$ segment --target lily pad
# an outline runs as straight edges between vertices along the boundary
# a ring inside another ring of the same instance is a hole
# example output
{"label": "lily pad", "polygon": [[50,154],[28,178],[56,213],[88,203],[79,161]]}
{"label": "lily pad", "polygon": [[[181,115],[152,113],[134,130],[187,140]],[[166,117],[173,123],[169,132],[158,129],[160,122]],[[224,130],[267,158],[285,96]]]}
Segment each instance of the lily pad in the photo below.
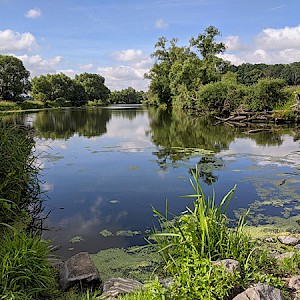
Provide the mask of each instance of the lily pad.
{"label": "lily pad", "polygon": [[76,243],[84,241],[84,238],[81,236],[75,236],[68,241],[71,243]]}
{"label": "lily pad", "polygon": [[105,237],[114,236],[114,234],[110,231],[106,229],[105,229],[101,231],[100,232],[99,234]]}

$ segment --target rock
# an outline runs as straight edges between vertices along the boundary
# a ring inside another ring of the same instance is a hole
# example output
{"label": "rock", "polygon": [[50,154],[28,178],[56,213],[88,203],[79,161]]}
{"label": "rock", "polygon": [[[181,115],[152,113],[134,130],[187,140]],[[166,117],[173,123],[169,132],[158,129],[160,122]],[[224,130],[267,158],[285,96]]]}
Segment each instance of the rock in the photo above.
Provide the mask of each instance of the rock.
{"label": "rock", "polygon": [[160,279],[159,282],[166,288],[167,288],[171,287],[174,283],[174,279],[170,277],[168,278]]}
{"label": "rock", "polygon": [[300,250],[300,244],[298,244],[294,246],[294,249],[299,250]]}
{"label": "rock", "polygon": [[288,283],[288,287],[297,291],[298,290],[300,289],[300,275],[296,276],[295,276],[289,279]]}
{"label": "rock", "polygon": [[286,258],[290,258],[294,256],[295,254],[295,252],[285,252],[285,253],[274,255],[274,258],[278,260],[281,260]]}
{"label": "rock", "polygon": [[296,237],[290,236],[278,236],[278,240],[282,243],[286,245],[291,245],[293,246],[299,243],[300,241],[300,239]]}
{"label": "rock", "polygon": [[119,278],[111,278],[104,283],[103,290],[103,294],[101,295],[101,299],[117,299],[118,295],[123,294],[131,293],[142,288],[143,284],[140,282],[135,280]]}
{"label": "rock", "polygon": [[235,271],[240,271],[240,263],[238,261],[231,259],[223,259],[225,260],[220,260],[213,262],[213,266],[217,266],[219,265],[224,266],[226,272],[233,273]]}
{"label": "rock", "polygon": [[83,284],[85,286],[89,286],[91,285],[98,286],[101,284],[101,280],[98,271],[90,257],[89,252],[82,252],[73,256],[67,260],[62,267],[60,271],[60,283],[63,289],[66,290],[72,286],[79,283]]}
{"label": "rock", "polygon": [[232,299],[233,300],[283,300],[283,297],[280,290],[276,288],[269,286],[269,285],[261,283],[249,288]]}
{"label": "rock", "polygon": [[265,239],[265,241],[271,243],[275,243],[276,242],[274,238],[270,237],[269,237]]}

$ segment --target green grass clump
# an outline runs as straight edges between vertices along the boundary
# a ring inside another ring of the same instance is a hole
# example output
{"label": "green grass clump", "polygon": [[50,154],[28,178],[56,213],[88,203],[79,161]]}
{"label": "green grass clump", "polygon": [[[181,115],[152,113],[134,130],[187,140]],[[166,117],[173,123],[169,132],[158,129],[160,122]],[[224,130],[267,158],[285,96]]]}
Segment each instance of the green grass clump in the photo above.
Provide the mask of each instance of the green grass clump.
{"label": "green grass clump", "polygon": [[[199,172],[197,168],[191,181],[194,193],[185,197],[194,198],[193,207],[188,209],[177,218],[168,219],[168,208],[165,216],[154,209],[159,221],[159,226],[150,237],[149,242],[161,255],[164,261],[166,274],[163,275],[173,277],[173,284],[168,290],[169,295],[164,299],[209,299],[213,300],[230,299],[239,292],[254,282],[265,282],[280,288],[284,286],[280,278],[275,275],[281,273],[280,268],[267,252],[256,248],[256,243],[244,232],[245,222],[245,215],[240,218],[236,227],[231,227],[226,212],[236,187],[229,191],[218,205],[215,201],[215,197],[205,197],[199,182]],[[215,265],[214,261],[228,258],[237,260],[240,264],[240,269],[230,273],[221,265]],[[275,276],[270,272],[274,270]]]}
{"label": "green grass clump", "polygon": [[47,260],[47,256],[50,250],[47,242],[42,240],[38,235],[28,234],[21,232],[10,230],[1,234],[0,261],[1,261],[0,270],[0,299],[40,299],[41,295],[46,295],[51,289],[55,285],[53,273]]}

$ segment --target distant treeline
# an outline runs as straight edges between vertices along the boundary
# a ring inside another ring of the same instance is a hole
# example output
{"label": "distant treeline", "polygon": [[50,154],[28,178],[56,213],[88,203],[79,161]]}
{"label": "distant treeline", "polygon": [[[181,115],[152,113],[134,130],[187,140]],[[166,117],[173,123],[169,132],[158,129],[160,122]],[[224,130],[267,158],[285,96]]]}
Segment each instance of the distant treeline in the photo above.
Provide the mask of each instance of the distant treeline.
{"label": "distant treeline", "polygon": [[287,85],[293,86],[300,85],[300,62],[296,62],[289,64],[275,64],[271,65],[263,64],[252,64],[248,63],[242,64],[238,66],[233,65],[229,66],[228,70],[233,72],[237,75],[237,79],[239,83],[246,85],[251,85],[257,83],[259,79],[273,78],[277,78],[284,79]]}
{"label": "distant treeline", "polygon": [[[21,108],[38,108],[42,106],[50,107],[61,106],[79,106],[88,105],[93,106],[120,103],[141,103],[143,96],[143,92],[139,92],[131,87],[118,91],[111,92],[109,88],[105,85],[105,78],[99,74],[83,73],[79,75],[75,75],[74,79],[62,73],[58,74],[48,74],[35,77],[30,81],[30,72],[24,66],[21,60],[12,56],[0,55],[0,100],[5,101],[22,103]],[[10,106],[6,102],[0,106]]]}

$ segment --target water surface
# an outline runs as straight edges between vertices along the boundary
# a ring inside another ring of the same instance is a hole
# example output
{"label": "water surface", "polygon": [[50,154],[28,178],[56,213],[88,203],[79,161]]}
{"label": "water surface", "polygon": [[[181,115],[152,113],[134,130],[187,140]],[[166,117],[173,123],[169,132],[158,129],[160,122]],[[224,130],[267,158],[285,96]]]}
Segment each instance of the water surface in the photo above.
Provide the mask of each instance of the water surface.
{"label": "water surface", "polygon": [[272,131],[248,134],[246,129],[235,129],[205,118],[195,118],[179,112],[170,113],[160,110],[131,106],[114,106],[116,107],[93,109],[70,109],[58,111],[43,111],[22,116],[25,122],[30,124],[36,129],[36,150],[39,154],[39,161],[43,169],[41,176],[43,190],[47,192],[45,212],[51,212],[44,225],[50,230],[44,231],[44,237],[52,239],[54,244],[62,246],[57,254],[67,257],[81,251],[95,252],[112,247],[126,247],[144,243],[144,235],[150,230],[155,219],[152,212],[152,206],[164,213],[167,198],[170,212],[178,214],[191,204],[191,200],[179,197],[193,192],[189,182],[191,170],[198,166],[204,192],[211,195],[215,189],[217,199],[221,199],[236,183],[237,189],[229,209],[229,217],[235,218],[247,209],[251,209],[249,221],[256,225],[268,222],[268,217],[273,216],[288,217],[298,215],[300,210],[300,154],[297,128],[286,128],[274,127]]}

